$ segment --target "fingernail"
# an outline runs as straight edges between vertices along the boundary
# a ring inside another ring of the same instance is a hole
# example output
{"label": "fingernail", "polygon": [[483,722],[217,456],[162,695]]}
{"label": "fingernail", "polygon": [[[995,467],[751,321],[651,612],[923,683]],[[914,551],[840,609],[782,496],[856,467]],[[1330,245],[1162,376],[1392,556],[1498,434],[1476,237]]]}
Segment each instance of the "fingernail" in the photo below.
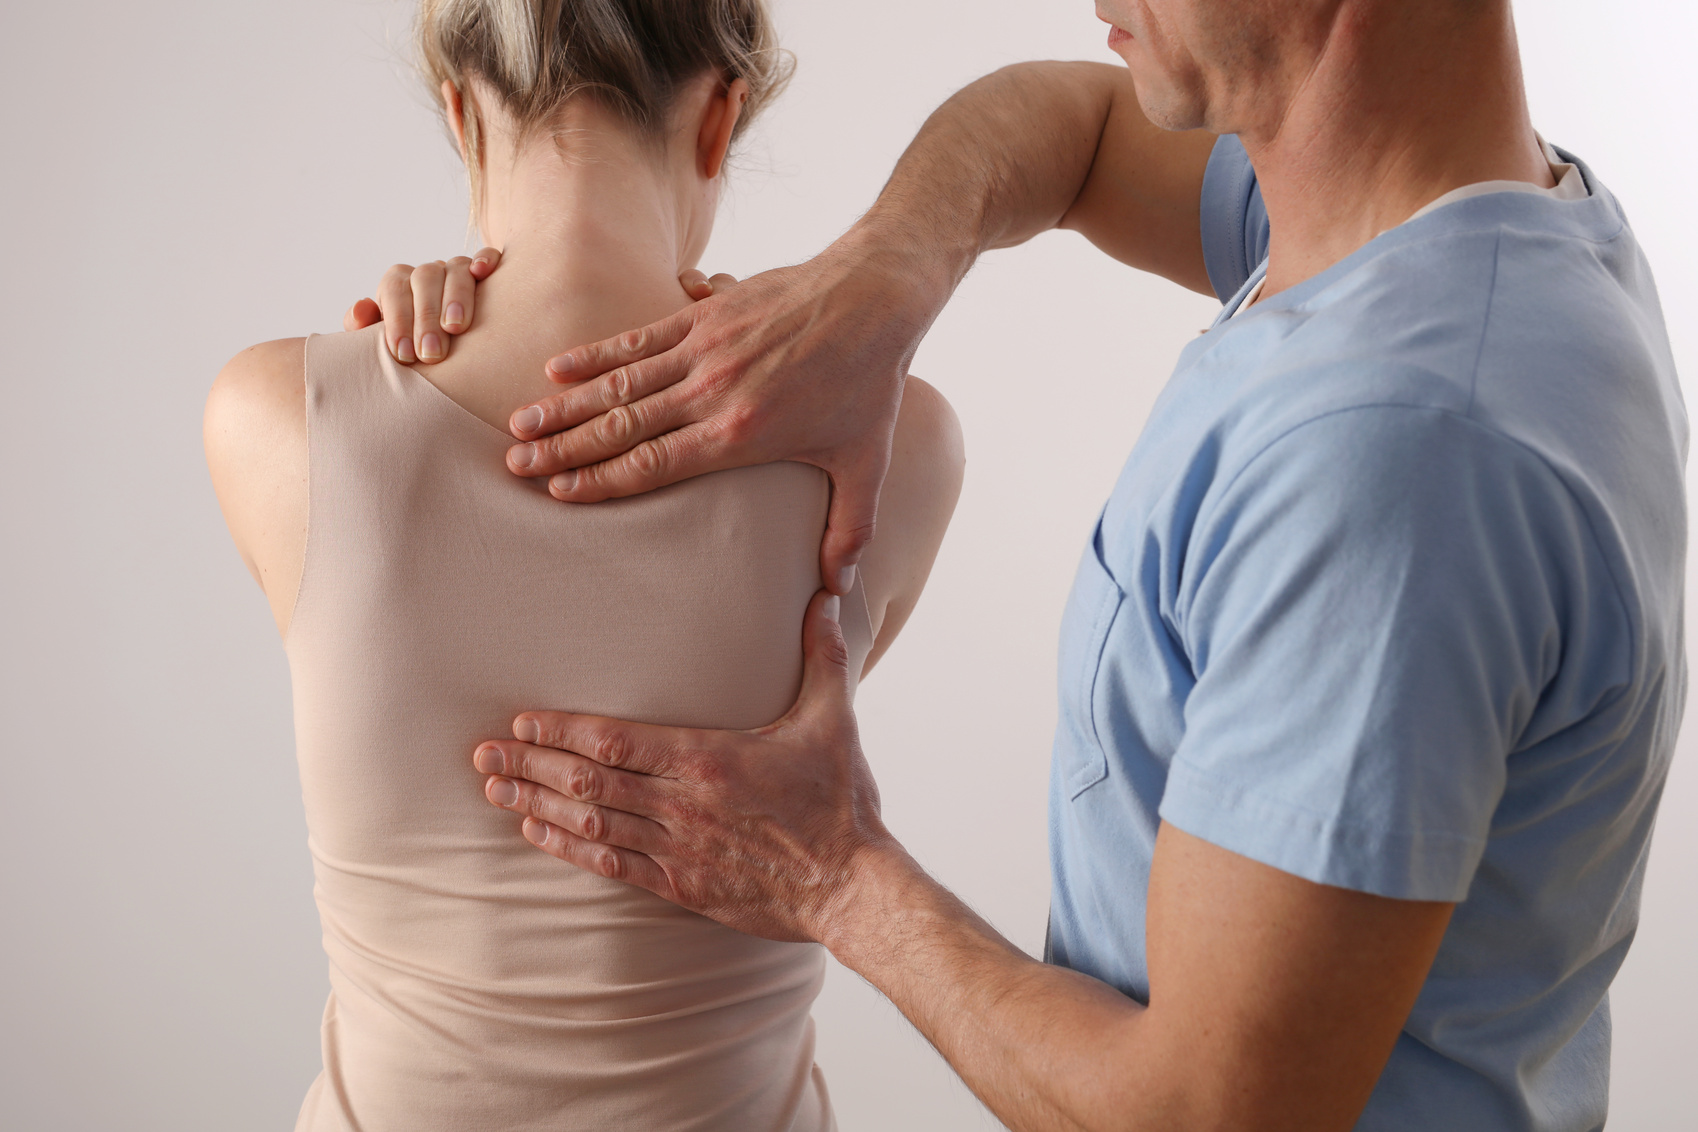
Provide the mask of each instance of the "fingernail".
{"label": "fingernail", "polygon": [[422,337],[420,345],[421,356],[426,359],[435,359],[441,356],[442,348],[440,336],[433,332],[429,332]]}
{"label": "fingernail", "polygon": [[834,595],[826,599],[822,604],[822,611],[829,620],[835,623],[840,621],[840,608],[841,600],[838,596]]}
{"label": "fingernail", "polygon": [[446,306],[444,325],[458,327],[463,323],[464,311],[462,304],[455,302],[451,302]]}
{"label": "fingernail", "polygon": [[498,774],[504,770],[504,759],[500,748],[486,747],[478,750],[474,757],[474,765],[478,771],[488,774]]}
{"label": "fingernail", "polygon": [[405,364],[411,364],[417,360],[410,337],[399,339],[396,350],[398,360]]}
{"label": "fingernail", "polygon": [[834,588],[842,593],[848,593],[854,584],[855,576],[855,566],[844,566],[837,571],[835,579],[836,583]]}
{"label": "fingernail", "polygon": [[503,807],[510,807],[518,801],[519,793],[517,785],[511,780],[497,777],[491,779],[487,791],[487,795],[492,802]]}
{"label": "fingernail", "polygon": [[540,846],[546,845],[548,838],[548,829],[547,824],[528,818],[523,822],[522,831],[526,839],[535,845]]}
{"label": "fingernail", "polygon": [[518,469],[527,469],[534,463],[536,456],[536,446],[529,443],[515,446],[509,450],[508,459],[511,466]]}
{"label": "fingernail", "polygon": [[575,470],[554,475],[550,481],[550,485],[553,490],[561,494],[569,494],[574,490],[577,482],[578,475]]}
{"label": "fingernail", "polygon": [[574,360],[571,355],[562,355],[551,359],[547,364],[548,370],[552,373],[564,375],[570,373],[574,367]]}
{"label": "fingernail", "polygon": [[516,738],[523,742],[536,743],[540,742],[540,727],[537,721],[531,718],[519,718],[514,725],[514,733]]}
{"label": "fingernail", "polygon": [[516,432],[529,434],[537,431],[541,428],[543,421],[543,412],[535,406],[522,409],[514,413],[511,422],[512,427]]}

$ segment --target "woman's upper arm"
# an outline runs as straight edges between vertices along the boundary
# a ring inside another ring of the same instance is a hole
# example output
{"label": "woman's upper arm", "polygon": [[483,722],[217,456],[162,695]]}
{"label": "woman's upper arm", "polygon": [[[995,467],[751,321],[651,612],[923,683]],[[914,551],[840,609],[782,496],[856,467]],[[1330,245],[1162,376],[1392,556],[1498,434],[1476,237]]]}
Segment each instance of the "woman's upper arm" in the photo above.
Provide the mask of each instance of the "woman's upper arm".
{"label": "woman's upper arm", "polygon": [[911,376],[907,380],[895,432],[891,462],[880,498],[876,534],[861,562],[862,578],[875,640],[863,669],[863,677],[883,654],[911,614],[927,580],[959,496],[965,461],[960,425],[949,402],[931,385]]}
{"label": "woman's upper arm", "polygon": [[205,450],[215,491],[237,549],[267,596],[281,633],[286,633],[305,555],[308,497],[308,461],[305,385],[305,338],[275,340],[251,347],[232,359],[219,374],[209,394],[203,424]]}

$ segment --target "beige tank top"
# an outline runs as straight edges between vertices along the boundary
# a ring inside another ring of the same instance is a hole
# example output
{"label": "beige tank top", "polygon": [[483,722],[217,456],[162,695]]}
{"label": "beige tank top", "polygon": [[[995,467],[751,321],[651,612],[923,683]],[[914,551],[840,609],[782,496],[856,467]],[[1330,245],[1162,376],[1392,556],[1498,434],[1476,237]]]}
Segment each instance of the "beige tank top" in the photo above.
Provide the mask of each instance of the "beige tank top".
{"label": "beige tank top", "polygon": [[[746,728],[768,723],[789,708],[800,686],[800,621],[814,591],[829,486],[819,469],[788,462],[716,473],[624,501],[569,506],[503,468],[510,437],[468,413],[420,375],[392,363],[375,329],[308,339],[306,357],[311,512],[304,572],[286,643],[292,673],[299,761],[331,989],[322,1028],[324,1068],[305,1099],[296,1132],[791,1130],[817,1132],[834,1127],[823,1080],[813,1062],[812,1004],[824,975],[821,948],[746,937],[639,890],[573,868],[527,844],[514,817],[488,804],[470,754],[484,738],[506,737],[518,712],[545,707],[695,727]],[[871,643],[860,589],[843,603],[843,625],[857,672]]]}

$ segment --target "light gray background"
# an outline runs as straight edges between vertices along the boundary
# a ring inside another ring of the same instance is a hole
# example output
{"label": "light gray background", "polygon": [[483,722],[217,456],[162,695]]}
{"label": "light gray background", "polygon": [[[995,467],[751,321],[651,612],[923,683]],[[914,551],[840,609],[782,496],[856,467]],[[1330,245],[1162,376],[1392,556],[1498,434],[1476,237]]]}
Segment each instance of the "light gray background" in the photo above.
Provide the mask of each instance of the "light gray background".
{"label": "light gray background", "polygon": [[[6,758],[0,806],[0,1127],[18,1132],[286,1130],[318,1064],[317,1025],[326,987],[292,753],[287,672],[264,604],[226,539],[199,453],[204,390],[225,359],[253,341],[339,328],[340,312],[391,262],[453,254],[464,244],[462,174],[403,62],[409,5],[388,0],[13,3],[0,36],[6,267],[0,274],[4,552],[0,567]],[[927,593],[902,642],[862,692],[862,724],[893,827],[929,866],[1026,949],[1040,947],[1047,901],[1044,808],[1055,630],[1081,541],[1178,350],[1210,319],[1214,304],[1113,264],[1068,234],[988,258],[935,327],[914,367],[952,398],[966,426],[971,461],[961,506]],[[1040,57],[1111,59],[1087,0],[781,0],[777,14],[800,71],[749,149],[706,266],[742,274],[811,255],[866,205],[926,112],[962,83],[1005,62]],[[1657,271],[1682,372],[1696,375],[1692,115],[1698,96],[1690,55],[1698,19],[1677,0],[1539,0],[1520,12],[1536,121],[1550,139],[1582,153],[1624,201]],[[1691,874],[1698,841],[1698,774],[1689,729],[1663,805],[1640,934],[1617,986],[1612,1129],[1691,1127],[1698,940]],[[898,1015],[855,978],[835,968],[817,1011],[821,1053],[846,1130],[929,1131],[996,1126]]]}

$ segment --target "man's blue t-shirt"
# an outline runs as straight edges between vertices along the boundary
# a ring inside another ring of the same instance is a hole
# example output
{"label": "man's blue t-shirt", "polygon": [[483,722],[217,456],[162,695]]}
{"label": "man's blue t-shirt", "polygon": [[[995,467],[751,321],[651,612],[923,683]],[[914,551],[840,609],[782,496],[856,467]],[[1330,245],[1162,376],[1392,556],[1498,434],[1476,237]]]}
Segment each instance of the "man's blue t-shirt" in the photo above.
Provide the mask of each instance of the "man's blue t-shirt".
{"label": "man's blue t-shirt", "polygon": [[1610,1037],[1606,992],[1632,938],[1651,831],[1682,709],[1685,417],[1652,275],[1617,202],[1582,164],[1587,200],[1506,191],[1455,201],[1383,234],[1324,272],[1229,318],[1265,268],[1267,217],[1241,145],[1221,139],[1203,188],[1203,236],[1212,282],[1227,305],[1211,331],[1187,347],[1138,440],[1084,553],[1064,622],[1051,799],[1051,958],[1147,1001],[1144,900],[1159,821],[1305,879],[1396,898],[1460,902],[1427,981],[1357,1129],[1587,1131],[1604,1122]]}

